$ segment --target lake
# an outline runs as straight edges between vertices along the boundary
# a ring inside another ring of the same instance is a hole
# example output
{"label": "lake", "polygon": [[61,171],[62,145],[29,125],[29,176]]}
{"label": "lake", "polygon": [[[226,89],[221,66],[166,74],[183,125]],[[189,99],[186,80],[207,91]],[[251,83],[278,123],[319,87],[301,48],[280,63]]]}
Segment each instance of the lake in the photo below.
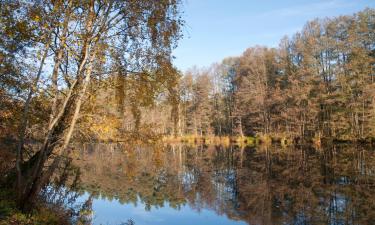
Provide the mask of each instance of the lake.
{"label": "lake", "polygon": [[82,191],[77,201],[83,202],[90,198],[91,218],[93,224],[121,224],[130,220],[137,225],[183,225],[188,224],[223,225],[270,224],[375,224],[375,153],[371,147],[348,145],[335,145],[318,149],[313,147],[282,147],[277,145],[252,147],[189,145],[179,144],[129,148],[117,143],[112,144],[81,144],[72,162],[80,168]]}

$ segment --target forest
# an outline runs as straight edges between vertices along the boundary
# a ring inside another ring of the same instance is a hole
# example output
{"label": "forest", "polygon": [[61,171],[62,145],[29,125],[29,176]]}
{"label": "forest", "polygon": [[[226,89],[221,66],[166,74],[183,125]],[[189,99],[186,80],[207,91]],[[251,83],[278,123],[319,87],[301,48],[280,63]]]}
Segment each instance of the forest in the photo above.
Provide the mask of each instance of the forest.
{"label": "forest", "polygon": [[317,19],[306,24],[301,31],[290,37],[286,37],[281,40],[278,48],[269,48],[261,46],[257,46],[246,49],[241,56],[225,58],[221,63],[215,64],[208,68],[193,68],[185,73],[179,84],[179,103],[178,133],[186,134],[205,135],[209,134],[220,135],[230,135],[283,134],[295,137],[331,137],[338,140],[355,140],[375,137],[375,11],[371,9],[367,9],[354,15],[325,19]]}
{"label": "forest", "polygon": [[[147,68],[139,69],[140,73],[131,70],[112,73],[107,72],[117,65],[110,65],[109,69],[97,68],[90,83],[80,114],[80,119],[73,134],[80,138],[102,140],[121,139],[134,133],[146,135],[152,133],[153,135],[200,136],[253,136],[257,134],[306,138],[332,138],[338,140],[364,140],[375,136],[374,103],[375,90],[374,53],[374,9],[367,9],[353,15],[314,20],[307,23],[302,30],[291,37],[284,37],[277,48],[257,46],[246,49],[241,56],[227,58],[206,68],[193,67],[182,73],[166,62],[158,69]],[[29,92],[28,81],[23,78],[22,71],[10,76],[2,75],[1,122],[1,133],[17,137],[23,102]],[[46,105],[51,104],[51,84],[44,80],[46,89],[33,90],[32,97],[29,101],[27,133],[29,138],[42,139],[37,131],[43,129],[43,120],[49,109]],[[68,72],[69,66],[62,63],[55,68],[63,92],[72,82],[64,73]],[[10,57],[1,69],[8,73],[15,69]],[[2,43],[8,48],[16,48],[18,55],[25,46],[10,46],[15,44],[5,40]],[[24,45],[29,45],[29,40],[20,33],[18,38],[26,38]],[[120,58],[116,58],[118,64],[123,66]],[[43,58],[40,52],[33,52]],[[151,57],[144,54],[138,57]]]}
{"label": "forest", "polygon": [[[76,154],[72,143],[95,142],[157,143],[161,140],[175,142],[199,139],[208,142],[209,138],[224,138],[230,142],[236,139],[286,140],[289,144],[298,144],[305,140],[320,143],[326,140],[338,142],[365,143],[375,142],[375,9],[367,8],[354,14],[314,20],[306,23],[302,29],[290,37],[286,36],[280,40],[278,47],[255,46],[247,49],[239,56],[228,57],[219,62],[203,68],[194,66],[182,73],[174,64],[173,51],[183,37],[185,22],[182,16],[182,0],[149,1],[145,0],[94,0],[80,1],[74,0],[56,1],[0,0],[0,161],[0,219],[9,218],[4,224],[43,224],[52,218],[47,216],[25,217],[35,210],[35,206],[43,208],[40,204],[40,192],[44,193],[51,178],[60,174],[65,180],[71,164],[70,154]],[[49,212],[55,220],[58,213],[49,208]]]}
{"label": "forest", "polygon": [[[206,68],[193,67],[184,73],[176,71],[174,80],[168,86],[158,90],[150,86],[144,85],[144,80],[137,80],[132,76],[114,78],[108,81],[109,86],[97,89],[99,93],[94,106],[100,114],[95,121],[106,121],[113,125],[108,134],[99,125],[96,131],[92,130],[92,137],[108,137],[114,134],[119,137],[125,133],[134,132],[146,133],[152,128],[154,134],[201,137],[206,136],[244,136],[267,135],[274,137],[283,137],[319,140],[323,138],[341,141],[370,140],[375,137],[375,19],[375,10],[367,9],[353,15],[314,20],[307,23],[302,30],[291,37],[284,37],[277,48],[258,46],[248,48],[239,57],[229,57]],[[102,102],[109,103],[104,108]]]}

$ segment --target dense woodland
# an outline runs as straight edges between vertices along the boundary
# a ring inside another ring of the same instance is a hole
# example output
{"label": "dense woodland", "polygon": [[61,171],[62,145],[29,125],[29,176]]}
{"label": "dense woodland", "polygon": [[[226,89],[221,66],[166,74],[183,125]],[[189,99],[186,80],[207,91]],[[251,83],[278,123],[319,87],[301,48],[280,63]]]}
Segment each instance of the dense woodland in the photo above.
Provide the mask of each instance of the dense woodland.
{"label": "dense woodland", "polygon": [[224,59],[220,64],[216,64],[206,69],[198,69],[194,68],[186,73],[180,81],[179,92],[181,101],[179,106],[180,114],[179,132],[185,134],[245,135],[281,133],[302,137],[332,137],[338,139],[361,139],[375,135],[375,10],[367,9],[354,15],[327,19],[317,19],[306,24],[302,30],[291,37],[286,37],[281,40],[278,48],[270,48],[258,46],[247,49],[241,56]]}
{"label": "dense woodland", "polygon": [[[206,68],[193,67],[183,74],[166,62],[157,70],[141,69],[142,73],[136,73],[130,69],[119,73],[97,72],[88,86],[88,93],[81,111],[74,134],[78,138],[88,140],[115,140],[134,135],[148,139],[156,135],[234,136],[275,135],[293,137],[320,138],[332,138],[342,140],[355,140],[375,137],[375,109],[374,104],[375,60],[374,9],[367,9],[354,15],[314,20],[307,23],[302,30],[291,37],[284,37],[277,48],[258,46],[247,49],[241,56],[227,58]],[[27,82],[22,81],[22,77],[2,76],[2,107],[1,111],[2,133],[8,135],[17,134],[19,119],[22,115],[22,96],[27,95]],[[30,138],[41,139],[39,130],[44,129],[42,122],[49,111],[50,91],[43,90],[36,95],[31,102],[31,110],[27,133]],[[64,65],[59,65],[62,75]]]}
{"label": "dense woodland", "polygon": [[247,49],[241,56],[228,58],[207,68],[193,67],[183,74],[174,70],[169,73],[174,77],[163,83],[151,81],[149,76],[145,77],[122,76],[106,79],[105,86],[92,86],[96,93],[88,112],[95,112],[94,118],[86,117],[81,124],[89,138],[110,139],[121,138],[131,133],[144,134],[149,139],[151,134],[185,136],[248,136],[263,135],[321,139],[328,138],[339,140],[362,140],[375,137],[375,10],[367,9],[354,15],[323,19],[317,19],[306,24],[301,31],[290,37],[283,38],[277,48],[258,46]]}

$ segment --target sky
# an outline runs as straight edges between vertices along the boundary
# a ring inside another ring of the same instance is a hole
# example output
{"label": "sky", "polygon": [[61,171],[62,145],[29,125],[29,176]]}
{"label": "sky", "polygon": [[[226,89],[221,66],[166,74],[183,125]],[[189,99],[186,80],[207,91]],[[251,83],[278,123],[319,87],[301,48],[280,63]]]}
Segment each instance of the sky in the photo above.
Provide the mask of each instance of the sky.
{"label": "sky", "polygon": [[375,0],[183,0],[183,17],[186,23],[183,32],[184,38],[180,40],[179,45],[174,51],[175,58],[174,63],[180,71],[184,71],[194,66],[203,67],[207,67],[216,62],[220,62],[223,59],[230,56],[238,56],[248,48],[257,45],[261,45],[271,47],[277,47],[281,38],[286,35],[291,36],[302,29],[305,23],[316,18],[332,17],[342,15],[349,15],[367,8],[375,8]]}

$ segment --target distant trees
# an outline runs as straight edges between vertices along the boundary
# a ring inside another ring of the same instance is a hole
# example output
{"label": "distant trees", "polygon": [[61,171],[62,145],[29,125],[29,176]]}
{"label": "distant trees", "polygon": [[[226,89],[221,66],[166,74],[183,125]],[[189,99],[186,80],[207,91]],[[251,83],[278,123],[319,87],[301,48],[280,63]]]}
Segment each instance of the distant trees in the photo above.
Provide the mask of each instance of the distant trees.
{"label": "distant trees", "polygon": [[206,135],[212,132],[210,124],[211,119],[210,117],[212,109],[211,108],[212,105],[210,95],[211,95],[212,83],[211,79],[208,74],[208,71],[202,70],[198,70],[196,67],[187,72],[187,74],[180,82],[181,97],[180,98],[181,112],[182,110],[181,116],[186,117],[182,120],[186,123],[180,128],[183,129],[181,133],[191,133],[197,135]]}
{"label": "distant trees", "polygon": [[[184,105],[190,105],[190,109],[183,114],[186,118],[186,126],[191,126],[192,121],[198,117],[198,130],[202,130],[200,124],[205,124],[204,130],[212,130],[217,135],[242,135],[280,133],[292,136],[307,137],[331,137],[339,139],[362,139],[374,135],[375,73],[375,10],[367,9],[352,16],[343,16],[331,19],[315,20],[307,23],[301,32],[297,33],[291,38],[283,38],[278,48],[255,47],[247,49],[240,57],[225,59],[220,65],[214,65],[203,73],[193,74],[189,71],[181,83],[181,89],[186,89],[186,79],[191,80],[193,90],[187,99],[183,94],[182,99]],[[198,132],[190,129],[183,132],[193,134]],[[215,85],[209,85],[208,80],[214,81]]]}

